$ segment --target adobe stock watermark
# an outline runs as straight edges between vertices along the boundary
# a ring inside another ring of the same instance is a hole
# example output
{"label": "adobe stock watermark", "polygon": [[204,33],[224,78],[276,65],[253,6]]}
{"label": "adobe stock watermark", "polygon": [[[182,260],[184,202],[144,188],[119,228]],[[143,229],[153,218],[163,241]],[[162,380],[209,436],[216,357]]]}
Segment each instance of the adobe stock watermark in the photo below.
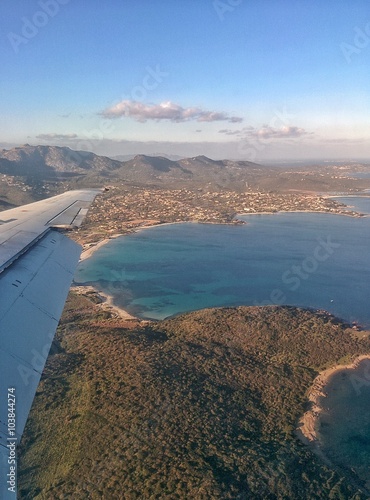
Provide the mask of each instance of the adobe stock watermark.
{"label": "adobe stock watermark", "polygon": [[224,21],[226,13],[230,13],[235,11],[236,7],[242,4],[243,0],[213,0],[212,4],[215,11],[220,21]]}
{"label": "adobe stock watermark", "polygon": [[[258,157],[266,148],[270,144],[274,138],[273,136],[269,137],[269,135],[260,135],[254,132],[253,134],[248,135],[238,142],[237,151],[245,160],[252,161],[256,161]],[[281,109],[276,109],[271,119],[265,128],[273,130],[282,127],[288,127],[292,122],[294,116],[287,111],[286,106]]]}
{"label": "adobe stock watermark", "polygon": [[[154,91],[159,85],[163,83],[164,79],[169,76],[169,73],[161,69],[159,64],[155,64],[154,66],[145,66],[145,73],[140,84],[133,87],[129,93],[122,95],[120,101],[130,99],[136,101],[145,101],[147,98],[149,93]],[[83,131],[83,138],[80,139],[76,145],[76,148],[80,151],[89,151],[100,145],[107,136],[115,131],[116,127],[113,120],[110,118],[101,117],[99,123],[96,127]],[[70,161],[76,162],[79,166],[84,160],[84,156],[82,153],[71,150],[69,156]]]}
{"label": "adobe stock watermark", "polygon": [[114,297],[118,293],[122,292],[122,289],[129,287],[129,283],[128,276],[126,272],[125,268],[118,270],[112,269],[110,272],[110,278],[106,286],[108,294]]}
{"label": "adobe stock watermark", "polygon": [[[318,243],[314,250],[312,255],[308,256],[302,261],[300,265],[293,265],[288,269],[282,273],[281,280],[288,291],[297,291],[301,285],[303,280],[304,281],[308,280],[310,276],[318,270],[321,264],[334,254],[335,250],[341,247],[340,243],[332,242],[330,234],[326,239],[318,238]],[[269,305],[281,305],[287,302],[287,296],[282,288],[274,288],[271,292],[268,300],[259,303],[255,300],[254,305],[258,306]]]}
{"label": "adobe stock watermark", "polygon": [[6,475],[7,490],[14,495],[16,493],[17,467],[17,463],[16,448],[17,444],[16,425],[16,391],[15,387],[9,387],[7,393],[7,412],[8,410],[7,422],[8,434],[6,447],[8,451],[8,457],[7,461],[8,467],[8,471]]}
{"label": "adobe stock watermark", "polygon": [[21,46],[28,44],[30,40],[37,36],[41,29],[45,27],[49,23],[50,19],[55,17],[60,11],[61,6],[68,4],[71,0],[39,0],[37,5],[41,8],[35,12],[30,18],[23,16],[21,19],[22,25],[20,33],[17,33],[12,31],[8,33],[7,37],[15,53],[19,53]]}
{"label": "adobe stock watermark", "polygon": [[354,29],[354,37],[351,43],[342,42],[340,45],[340,48],[345,59],[349,65],[352,61],[352,57],[361,53],[364,49],[368,47],[370,43],[370,21],[362,28],[356,26]]}
{"label": "adobe stock watermark", "polygon": [[97,126],[89,130],[85,129],[82,136],[75,146],[77,151],[71,149],[68,153],[66,159],[80,166],[85,159],[88,152],[99,146],[109,133],[114,133],[115,127],[112,121],[104,118],[100,120]]}
{"label": "adobe stock watermark", "polygon": [[[150,66],[145,66],[146,73],[143,78],[141,84],[134,87],[132,89],[129,96],[132,100],[141,102],[146,100],[148,93],[153,91],[169,76],[169,72],[162,71],[159,64],[156,64],[154,68]],[[121,100],[127,99],[127,96],[123,96]]]}
{"label": "adobe stock watermark", "polygon": [[357,396],[360,396],[362,391],[363,387],[369,387],[370,385],[370,359],[366,359],[362,361],[361,362],[361,366],[364,366],[364,370],[362,372],[361,376],[357,374],[351,374],[349,378],[351,382],[353,388],[356,393]]}
{"label": "adobe stock watermark", "polygon": [[43,370],[48,357],[51,345],[54,338],[54,332],[51,332],[47,335],[51,342],[46,342],[44,346],[41,348],[41,352],[34,348],[30,350],[32,357],[29,364],[18,363],[17,370],[23,382],[26,387],[33,381],[38,381]]}

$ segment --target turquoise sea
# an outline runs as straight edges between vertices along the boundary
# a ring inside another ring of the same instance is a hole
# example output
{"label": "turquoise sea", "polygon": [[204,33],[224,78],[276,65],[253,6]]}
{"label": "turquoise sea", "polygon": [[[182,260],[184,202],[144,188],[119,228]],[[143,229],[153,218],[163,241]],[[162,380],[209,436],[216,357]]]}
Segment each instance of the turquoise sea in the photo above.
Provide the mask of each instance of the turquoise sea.
{"label": "turquoise sea", "polygon": [[[182,312],[216,306],[286,304],[325,309],[348,321],[370,326],[370,217],[354,218],[328,214],[306,213],[280,213],[272,215],[239,216],[247,224],[238,226],[185,223],[159,226],[115,239],[94,253],[91,258],[80,263],[74,282],[94,285],[114,297],[114,301],[131,313],[143,318],[160,319]],[[351,198],[349,203],[370,214],[370,198],[356,199]]]}

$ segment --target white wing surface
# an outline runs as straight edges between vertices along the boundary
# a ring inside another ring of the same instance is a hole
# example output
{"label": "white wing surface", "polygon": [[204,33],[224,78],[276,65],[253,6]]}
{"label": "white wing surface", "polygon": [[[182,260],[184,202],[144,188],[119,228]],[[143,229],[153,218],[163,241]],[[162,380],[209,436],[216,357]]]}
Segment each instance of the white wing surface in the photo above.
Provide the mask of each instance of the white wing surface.
{"label": "white wing surface", "polygon": [[13,450],[20,440],[64,305],[81,252],[81,246],[62,234],[61,229],[72,228],[80,225],[89,206],[99,191],[95,190],[80,190],[65,193],[52,198],[9,210],[0,213],[0,461],[0,499],[16,498],[16,486],[13,490],[13,479],[16,475],[16,462]]}

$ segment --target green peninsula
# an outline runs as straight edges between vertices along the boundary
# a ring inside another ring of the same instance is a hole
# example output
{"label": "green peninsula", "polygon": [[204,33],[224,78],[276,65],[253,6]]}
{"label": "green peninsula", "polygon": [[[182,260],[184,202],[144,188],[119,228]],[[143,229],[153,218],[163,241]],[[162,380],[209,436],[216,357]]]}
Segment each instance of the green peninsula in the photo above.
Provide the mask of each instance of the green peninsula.
{"label": "green peninsula", "polygon": [[368,332],[355,331],[329,314],[290,307],[245,307],[208,309],[157,322],[129,324],[97,308],[88,298],[71,293],[24,434],[20,451],[19,498],[49,499],[71,498],[88,499],[113,498],[136,499],[243,499],[258,498],[325,499],[329,498],[362,499],[368,498],[361,481],[350,473],[329,465],[297,439],[295,432],[299,419],[307,409],[307,394],[318,372],[339,362],[349,361],[359,354],[370,352]]}

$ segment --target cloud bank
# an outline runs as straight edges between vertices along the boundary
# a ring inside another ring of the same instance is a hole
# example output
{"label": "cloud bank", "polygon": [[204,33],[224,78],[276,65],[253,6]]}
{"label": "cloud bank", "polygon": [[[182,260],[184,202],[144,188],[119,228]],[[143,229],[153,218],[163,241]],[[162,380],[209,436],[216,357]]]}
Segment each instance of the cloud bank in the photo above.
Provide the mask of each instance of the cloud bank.
{"label": "cloud bank", "polygon": [[246,127],[240,130],[235,130],[223,129],[218,132],[227,135],[234,135],[240,138],[250,138],[263,140],[284,139],[294,139],[304,137],[302,136],[312,135],[304,129],[296,126],[285,126],[280,128],[276,128],[269,126],[265,125],[259,129],[252,127]]}
{"label": "cloud bank", "polygon": [[197,107],[185,108],[175,103],[169,101],[158,104],[145,104],[137,101],[127,100],[123,100],[117,104],[104,110],[101,114],[107,118],[129,117],[141,122],[145,122],[148,120],[168,120],[177,123],[193,120],[200,122],[205,122],[226,121],[230,123],[239,123],[243,121],[242,117],[231,116],[223,112],[207,111]]}
{"label": "cloud bank", "polygon": [[37,139],[46,140],[44,141],[53,140],[68,140],[77,139],[78,135],[73,133],[69,134],[68,134],[48,133],[46,134],[40,134],[36,136]]}
{"label": "cloud bank", "polygon": [[256,137],[259,137],[263,139],[283,139],[298,138],[303,136],[309,134],[308,132],[303,129],[296,126],[285,126],[279,129],[268,126],[264,126],[259,130],[251,133]]}

